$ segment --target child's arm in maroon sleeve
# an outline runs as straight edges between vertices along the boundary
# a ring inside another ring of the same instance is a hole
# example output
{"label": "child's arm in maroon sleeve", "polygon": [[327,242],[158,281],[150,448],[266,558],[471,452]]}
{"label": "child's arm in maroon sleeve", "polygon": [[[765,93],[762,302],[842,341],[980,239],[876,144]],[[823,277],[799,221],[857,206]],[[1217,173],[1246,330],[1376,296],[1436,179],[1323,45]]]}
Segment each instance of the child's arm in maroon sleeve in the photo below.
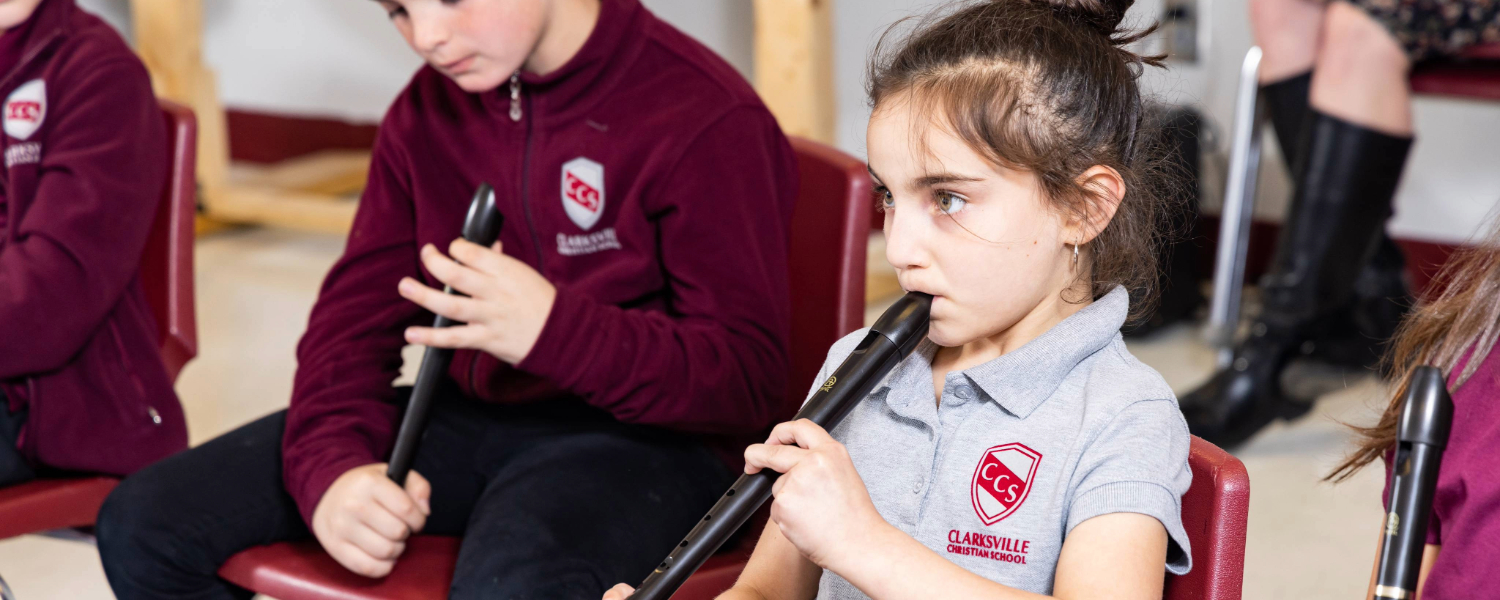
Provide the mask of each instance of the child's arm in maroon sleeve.
{"label": "child's arm in maroon sleeve", "polygon": [[283,442],[284,482],[308,523],[318,502],[333,480],[351,468],[381,461],[392,443],[398,416],[392,383],[399,375],[404,328],[419,322],[423,309],[397,295],[397,282],[404,276],[419,276],[412,204],[402,165],[407,164],[398,147],[389,141],[384,124],[374,152],[369,179],[355,218],[345,252],[326,277],[297,352],[298,364]]}
{"label": "child's arm in maroon sleeve", "polygon": [[47,105],[47,129],[27,142],[13,141],[12,148],[28,143],[41,144],[35,192],[12,240],[0,248],[0,379],[53,370],[67,363],[93,335],[138,272],[141,254],[162,195],[166,171],[166,130],[162,113],[155,102],[145,70],[138,62],[119,60],[97,65],[79,64],[70,68],[84,72],[76,81],[57,81]]}
{"label": "child's arm in maroon sleeve", "polygon": [[561,289],[537,344],[518,367],[549,379],[625,421],[665,426],[687,431],[737,433],[755,431],[788,414],[801,398],[786,399],[790,302],[787,275],[789,217],[796,188],[796,167],[790,148],[770,114],[759,106],[734,108],[695,137],[647,203],[658,220],[661,258],[671,290],[667,314],[622,309]]}

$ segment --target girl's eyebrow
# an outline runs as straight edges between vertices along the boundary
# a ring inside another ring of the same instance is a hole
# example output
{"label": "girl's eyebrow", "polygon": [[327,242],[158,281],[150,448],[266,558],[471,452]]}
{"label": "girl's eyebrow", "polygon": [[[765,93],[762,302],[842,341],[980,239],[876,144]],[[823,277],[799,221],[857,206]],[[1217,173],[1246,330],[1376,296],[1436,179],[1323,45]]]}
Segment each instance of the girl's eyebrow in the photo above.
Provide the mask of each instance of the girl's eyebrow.
{"label": "girl's eyebrow", "polygon": [[[916,187],[923,188],[930,188],[945,184],[983,181],[984,178],[946,172],[940,172],[922,176],[915,181]],[[872,166],[867,165],[867,171],[877,184],[884,185],[883,180],[874,170]]]}
{"label": "girl's eyebrow", "polygon": [[983,178],[946,172],[929,174],[925,175],[916,180],[917,186],[927,188],[945,184],[982,181]]}

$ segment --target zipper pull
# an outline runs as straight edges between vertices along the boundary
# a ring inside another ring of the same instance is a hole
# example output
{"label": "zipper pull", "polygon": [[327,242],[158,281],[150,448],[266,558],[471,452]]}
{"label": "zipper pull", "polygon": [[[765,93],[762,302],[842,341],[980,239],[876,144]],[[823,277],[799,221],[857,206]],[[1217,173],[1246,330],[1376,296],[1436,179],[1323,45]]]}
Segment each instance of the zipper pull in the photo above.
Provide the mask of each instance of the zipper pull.
{"label": "zipper pull", "polygon": [[522,111],[520,98],[521,88],[521,83],[519,77],[520,72],[516,71],[513,75],[510,81],[510,99],[511,101],[509,115],[513,122],[519,122],[523,116]]}

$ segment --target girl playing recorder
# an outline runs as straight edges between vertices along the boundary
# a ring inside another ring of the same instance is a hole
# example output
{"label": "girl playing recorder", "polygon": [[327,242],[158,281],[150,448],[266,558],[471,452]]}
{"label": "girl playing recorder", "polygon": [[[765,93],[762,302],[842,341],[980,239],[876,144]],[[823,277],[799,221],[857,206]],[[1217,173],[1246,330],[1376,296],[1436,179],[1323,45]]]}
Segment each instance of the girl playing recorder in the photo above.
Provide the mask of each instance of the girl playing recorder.
{"label": "girl playing recorder", "polygon": [[[1152,249],[1164,195],[1152,187],[1137,77],[1142,64],[1157,64],[1121,48],[1144,34],[1118,31],[1126,2],[1006,0],[965,3],[925,20],[894,49],[883,40],[870,75],[869,167],[885,211],[887,254],[905,290],[933,294],[929,337],[830,433],[806,420],[780,424],[767,441],[746,449],[747,471],[780,471],[768,526],[738,583],[722,599],[845,598],[1161,598],[1164,571],[1180,574],[1190,569],[1188,540],[1180,521],[1181,495],[1189,488],[1189,433],[1172,392],[1159,375],[1130,355],[1118,331],[1131,311],[1128,290],[1142,287],[1156,271]],[[866,332],[859,331],[834,344],[818,382],[842,362]],[[619,600],[633,591],[622,583],[604,597]]]}

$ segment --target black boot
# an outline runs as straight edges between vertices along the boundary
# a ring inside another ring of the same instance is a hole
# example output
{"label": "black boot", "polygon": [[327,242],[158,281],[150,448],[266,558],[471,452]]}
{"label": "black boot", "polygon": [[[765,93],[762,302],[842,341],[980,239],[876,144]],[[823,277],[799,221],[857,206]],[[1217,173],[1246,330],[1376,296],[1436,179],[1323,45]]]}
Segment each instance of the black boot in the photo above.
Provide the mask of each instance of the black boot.
{"label": "black boot", "polygon": [[[1369,369],[1376,366],[1387,342],[1412,303],[1406,276],[1404,256],[1382,227],[1374,257],[1363,266],[1348,304],[1306,332],[1308,340],[1299,347],[1300,356],[1337,368]],[[1303,148],[1299,141],[1308,124],[1311,71],[1261,86],[1260,92],[1268,110],[1268,116],[1289,170],[1297,168]],[[1320,387],[1315,383],[1311,389]]]}
{"label": "black boot", "polygon": [[1302,345],[1302,354],[1310,359],[1336,368],[1368,370],[1377,367],[1388,343],[1413,303],[1405,267],[1405,258],[1401,250],[1388,235],[1382,232],[1373,255],[1355,280],[1351,300],[1345,308],[1335,312],[1333,317],[1322,320],[1326,325],[1313,330],[1308,342]]}
{"label": "black boot", "polygon": [[1309,107],[1310,83],[1312,74],[1311,71],[1261,86],[1260,96],[1266,104],[1268,116],[1277,138],[1279,147],[1288,169],[1294,169],[1299,164],[1302,134],[1306,129]]}
{"label": "black boot", "polygon": [[1193,433],[1223,447],[1235,447],[1278,417],[1292,418],[1306,412],[1311,405],[1287,398],[1280,383],[1281,371],[1301,350],[1318,324],[1347,309],[1357,276],[1376,248],[1391,212],[1394,194],[1412,139],[1392,137],[1315,111],[1308,118],[1293,199],[1278,244],[1272,269],[1262,281],[1263,311],[1251,328],[1251,336],[1236,349],[1233,363],[1200,388],[1182,397],[1181,405]]}

